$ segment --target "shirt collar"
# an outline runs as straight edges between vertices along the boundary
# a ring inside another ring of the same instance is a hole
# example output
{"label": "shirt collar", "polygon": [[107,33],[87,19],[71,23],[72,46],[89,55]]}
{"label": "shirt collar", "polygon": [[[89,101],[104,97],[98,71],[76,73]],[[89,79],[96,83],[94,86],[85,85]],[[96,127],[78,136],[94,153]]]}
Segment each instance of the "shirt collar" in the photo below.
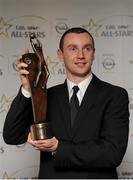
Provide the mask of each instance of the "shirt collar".
{"label": "shirt collar", "polygon": [[69,95],[70,98],[73,92],[72,88],[74,87],[72,86],[78,85],[79,89],[79,92],[81,95],[83,97],[87,88],[91,81],[93,76],[92,77],[92,72],[89,76],[78,84],[74,84],[73,82],[68,79],[67,78],[67,83]]}

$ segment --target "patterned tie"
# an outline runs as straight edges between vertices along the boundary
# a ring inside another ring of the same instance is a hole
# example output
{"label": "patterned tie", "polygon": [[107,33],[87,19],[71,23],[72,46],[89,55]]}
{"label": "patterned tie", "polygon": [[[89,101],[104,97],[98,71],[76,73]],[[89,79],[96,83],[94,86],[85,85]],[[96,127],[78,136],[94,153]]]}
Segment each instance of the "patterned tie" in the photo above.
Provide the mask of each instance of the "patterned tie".
{"label": "patterned tie", "polygon": [[73,94],[70,100],[70,104],[71,118],[71,125],[72,127],[74,122],[79,106],[79,101],[77,95],[77,91],[78,93],[79,87],[78,86],[74,86],[73,89]]}

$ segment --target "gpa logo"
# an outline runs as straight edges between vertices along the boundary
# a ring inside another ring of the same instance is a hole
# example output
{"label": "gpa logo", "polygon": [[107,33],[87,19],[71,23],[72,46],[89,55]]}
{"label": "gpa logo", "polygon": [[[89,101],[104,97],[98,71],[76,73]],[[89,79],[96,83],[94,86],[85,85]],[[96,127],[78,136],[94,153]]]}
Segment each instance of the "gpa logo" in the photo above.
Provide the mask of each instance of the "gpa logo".
{"label": "gpa logo", "polygon": [[114,68],[115,64],[114,58],[113,60],[112,57],[107,57],[103,60],[102,64],[103,66],[106,70],[112,70]]}

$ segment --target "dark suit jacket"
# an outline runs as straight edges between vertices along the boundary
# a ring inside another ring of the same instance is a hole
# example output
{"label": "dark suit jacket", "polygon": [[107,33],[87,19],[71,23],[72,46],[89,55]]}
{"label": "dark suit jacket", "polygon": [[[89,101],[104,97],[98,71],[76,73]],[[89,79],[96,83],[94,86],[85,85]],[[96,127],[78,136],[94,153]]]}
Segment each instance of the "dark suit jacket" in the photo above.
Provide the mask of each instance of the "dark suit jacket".
{"label": "dark suit jacket", "polygon": [[[70,118],[69,99],[66,81],[65,83],[48,89],[48,101],[47,120],[50,123],[53,134],[59,141],[59,145],[55,157],[49,152],[41,152],[39,178],[83,178],[117,178],[116,168],[121,162],[125,153],[128,140],[129,122],[128,99],[127,91],[124,89],[99,80],[94,74],[93,78],[87,89],[79,109],[79,111],[72,129],[70,125]],[[31,102],[31,98],[28,99],[23,96],[20,91],[12,103],[11,107],[7,115],[4,126],[3,135],[5,142],[9,144],[20,144],[26,142],[30,126],[33,120]]]}

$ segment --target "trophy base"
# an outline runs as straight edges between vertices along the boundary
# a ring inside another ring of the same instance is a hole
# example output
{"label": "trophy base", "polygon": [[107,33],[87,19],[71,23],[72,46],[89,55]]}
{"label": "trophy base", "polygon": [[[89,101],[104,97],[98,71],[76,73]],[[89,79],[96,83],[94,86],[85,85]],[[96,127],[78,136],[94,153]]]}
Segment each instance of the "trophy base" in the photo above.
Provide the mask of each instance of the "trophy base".
{"label": "trophy base", "polygon": [[49,123],[38,123],[40,124],[35,124],[31,125],[31,128],[30,126],[32,140],[42,140],[52,138],[52,133],[51,135],[50,130],[48,124]]}

